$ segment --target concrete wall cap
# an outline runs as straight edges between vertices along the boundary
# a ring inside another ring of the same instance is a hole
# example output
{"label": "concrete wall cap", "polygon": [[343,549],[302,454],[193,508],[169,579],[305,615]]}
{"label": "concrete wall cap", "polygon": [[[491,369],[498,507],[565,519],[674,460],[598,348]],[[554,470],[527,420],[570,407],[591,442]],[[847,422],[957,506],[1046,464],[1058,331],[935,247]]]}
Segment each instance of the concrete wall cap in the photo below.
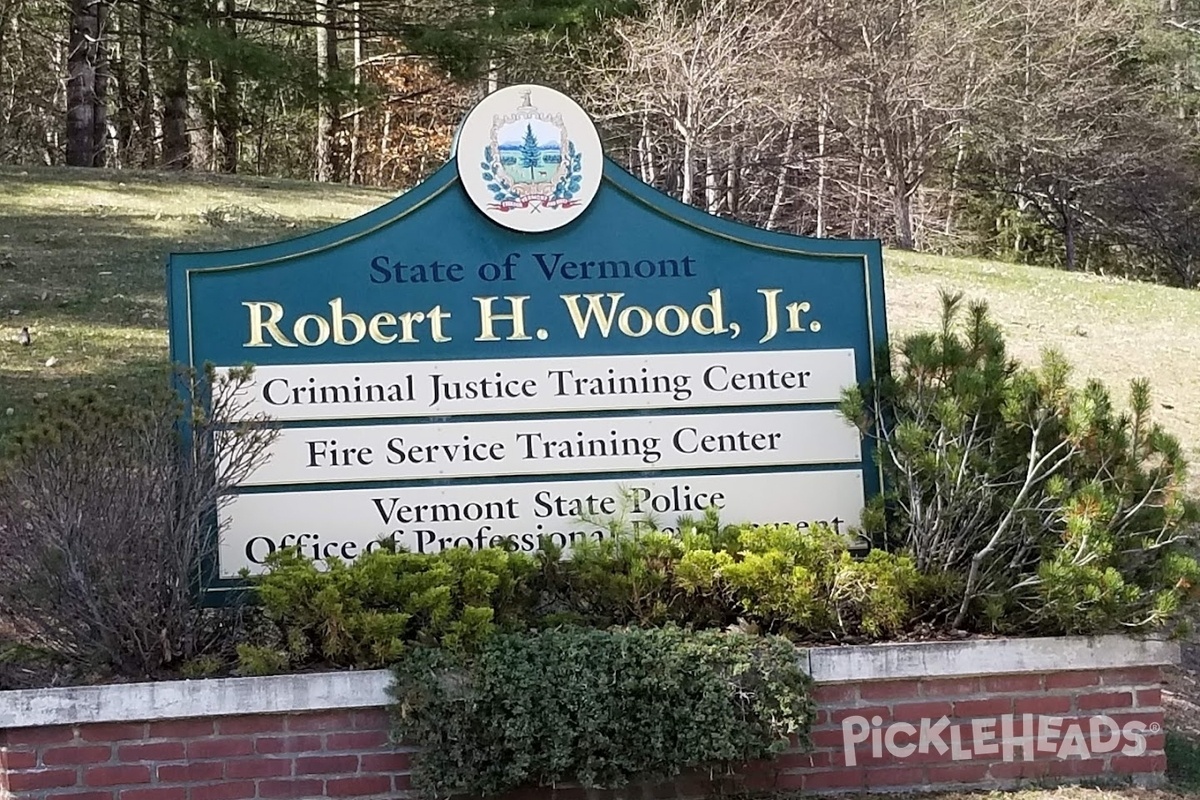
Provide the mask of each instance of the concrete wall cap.
{"label": "concrete wall cap", "polygon": [[[386,670],[294,674],[270,677],[193,680],[25,690],[0,692],[0,729],[264,714],[304,713],[336,709],[377,708],[387,705],[386,689],[392,678]],[[1117,636],[1022,639],[990,639],[815,648],[798,652],[802,666],[820,683],[849,682],[1121,668],[1179,663],[1180,651],[1177,643]]]}

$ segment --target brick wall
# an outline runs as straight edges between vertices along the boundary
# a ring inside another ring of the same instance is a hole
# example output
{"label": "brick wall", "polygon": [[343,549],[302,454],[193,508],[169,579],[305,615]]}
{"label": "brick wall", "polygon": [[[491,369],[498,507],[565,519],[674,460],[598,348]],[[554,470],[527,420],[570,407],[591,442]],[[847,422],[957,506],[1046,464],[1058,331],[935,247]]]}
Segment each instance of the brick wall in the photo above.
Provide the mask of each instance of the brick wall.
{"label": "brick wall", "polygon": [[[342,674],[151,684],[139,695],[135,687],[92,687],[27,695],[0,692],[0,800],[236,800],[240,798],[398,798],[409,792],[410,751],[389,744],[387,715],[382,708],[386,673]],[[1003,673],[951,675],[927,657],[914,669],[904,645],[881,654],[894,665],[864,664],[848,647],[812,659],[818,710],[810,751],[794,748],[771,763],[743,765],[736,776],[721,778],[725,788],[823,793],[966,787],[1011,787],[1030,781],[1112,778],[1151,784],[1162,781],[1165,765],[1160,665],[1113,667],[1122,659],[1099,656],[1087,670],[1029,669],[1027,657],[1010,655],[1007,660],[1024,665]],[[708,775],[690,775],[651,795],[702,797],[713,788]],[[126,716],[120,721],[19,727],[5,722],[34,718]],[[584,792],[561,786],[557,791],[526,791],[511,800],[573,800]],[[947,651],[943,662],[978,672],[980,660],[1004,661],[991,655],[970,658]],[[1079,653],[1067,653],[1057,663],[1081,667]],[[1117,730],[1129,726],[1144,742],[1143,752],[1134,753],[1137,736]],[[854,676],[864,671],[894,676],[883,680]],[[328,707],[296,713],[288,709],[314,704]],[[130,697],[145,700],[144,709],[133,707]],[[1097,746],[1091,726],[1099,724],[1101,737]],[[942,677],[924,678],[912,673],[931,671]],[[1103,641],[1086,652],[1104,653]],[[188,718],[144,720],[172,714]],[[879,660],[880,650],[859,654]],[[1082,734],[1083,742],[1071,739],[1073,728]]]}
{"label": "brick wall", "polygon": [[386,711],[366,709],[283,715],[259,715],[133,723],[107,723],[0,731],[0,798],[7,770],[7,787],[18,800],[237,800],[253,798],[389,798],[408,790],[409,753],[389,745]]}

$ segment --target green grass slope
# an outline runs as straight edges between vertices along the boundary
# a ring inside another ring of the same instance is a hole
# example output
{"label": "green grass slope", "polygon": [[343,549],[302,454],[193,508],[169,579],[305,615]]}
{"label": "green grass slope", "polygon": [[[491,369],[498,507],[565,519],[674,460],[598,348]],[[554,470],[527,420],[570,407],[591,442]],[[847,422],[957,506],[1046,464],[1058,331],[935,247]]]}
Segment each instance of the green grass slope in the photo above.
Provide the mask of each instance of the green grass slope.
{"label": "green grass slope", "polygon": [[[251,178],[64,169],[0,169],[0,437],[20,423],[37,403],[66,387],[92,386],[130,394],[158,379],[166,359],[164,260],[169,251],[238,247],[284,238],[358,215],[387,201],[393,195],[379,190]],[[1200,394],[1200,293],[1008,264],[890,252],[885,255],[888,308],[892,337],[936,322],[939,289],[962,290],[970,297],[986,299],[1008,333],[1015,356],[1034,361],[1044,347],[1058,348],[1077,366],[1077,379],[1100,378],[1122,396],[1129,378],[1145,375],[1154,381],[1158,418],[1184,441],[1195,462],[1200,460],[1200,420],[1193,411]],[[35,345],[21,348],[15,338],[23,324],[32,330]]]}

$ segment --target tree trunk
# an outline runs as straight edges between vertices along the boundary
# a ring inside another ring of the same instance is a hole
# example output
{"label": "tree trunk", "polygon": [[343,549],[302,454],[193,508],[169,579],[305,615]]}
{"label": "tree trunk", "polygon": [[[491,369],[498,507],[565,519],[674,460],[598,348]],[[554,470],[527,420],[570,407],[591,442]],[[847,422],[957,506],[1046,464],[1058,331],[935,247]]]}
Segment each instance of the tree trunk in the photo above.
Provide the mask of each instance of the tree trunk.
{"label": "tree trunk", "polygon": [[97,53],[100,34],[97,6],[86,0],[72,0],[68,49],[66,161],[69,166],[96,167],[98,144],[96,138],[96,93]]}
{"label": "tree trunk", "polygon": [[133,111],[136,105],[134,90],[129,77],[128,63],[130,50],[129,43],[128,16],[122,6],[116,6],[110,18],[110,30],[109,41],[116,46],[110,49],[109,64],[115,91],[116,125],[116,134],[115,159],[117,167],[127,167],[133,164],[131,157],[134,129]]}
{"label": "tree trunk", "polygon": [[914,246],[911,197],[906,190],[903,180],[898,175],[893,185],[893,205],[895,228],[895,243],[898,248],[906,250],[912,250]]}
{"label": "tree trunk", "polygon": [[776,185],[772,203],[765,226],[767,230],[774,230],[777,225],[785,194],[788,169],[793,155],[795,139],[795,123],[791,123],[788,127],[784,148],[779,168],[776,177]]}
{"label": "tree trunk", "polygon": [[[353,21],[353,81],[356,92],[355,102],[359,103],[362,80],[362,66],[364,58],[364,44],[362,32],[361,7],[361,0],[354,0],[352,5]],[[363,111],[360,106],[354,113],[350,146],[350,160],[347,177],[350,184],[360,183],[359,176],[362,145],[362,123]]]}
{"label": "tree trunk", "polygon": [[[163,164],[168,169],[186,170],[191,167],[191,145],[188,127],[189,107],[189,61],[186,49],[179,37],[173,37],[168,48],[167,66],[162,88],[163,122],[163,134],[162,138]],[[172,21],[177,28],[182,27],[183,19],[182,8],[174,6],[171,13]]]}
{"label": "tree trunk", "polygon": [[[232,59],[225,58],[220,65],[220,85],[214,110],[216,134],[214,144],[217,151],[217,168],[221,173],[233,174],[238,171],[239,155],[239,136],[242,112],[239,97],[238,70]],[[234,16],[236,9],[236,0],[218,0],[220,23],[231,42],[237,38],[236,20]]]}
{"label": "tree trunk", "polygon": [[106,167],[107,159],[108,125],[107,107],[110,77],[110,66],[108,58],[107,31],[110,10],[106,2],[95,2],[93,6],[96,21],[97,37],[95,47],[95,66],[93,96],[93,132],[92,136],[93,148],[92,167]]}
{"label": "tree trunk", "polygon": [[1065,267],[1067,271],[1074,271],[1076,266],[1077,256],[1077,231],[1074,216],[1069,207],[1062,212],[1064,223],[1065,257]]}
{"label": "tree trunk", "polygon": [[340,122],[338,105],[331,97],[330,79],[338,66],[336,25],[337,21],[337,0],[317,0],[316,13],[316,38],[317,50],[316,61],[318,77],[321,87],[321,97],[318,110],[316,160],[316,180],[322,182],[335,181],[340,178],[338,160],[336,151],[338,130]]}
{"label": "tree trunk", "polygon": [[137,95],[137,125],[140,155],[139,163],[144,168],[152,167],[156,161],[155,129],[153,99],[154,95],[151,71],[151,58],[148,11],[146,3],[139,3],[137,7],[138,11],[138,60]]}

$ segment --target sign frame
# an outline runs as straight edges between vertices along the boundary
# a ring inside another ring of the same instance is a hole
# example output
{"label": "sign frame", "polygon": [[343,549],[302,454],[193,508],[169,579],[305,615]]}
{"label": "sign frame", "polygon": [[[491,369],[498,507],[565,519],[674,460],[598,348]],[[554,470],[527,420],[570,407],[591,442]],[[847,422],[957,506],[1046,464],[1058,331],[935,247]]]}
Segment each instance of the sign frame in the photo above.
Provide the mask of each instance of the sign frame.
{"label": "sign frame", "polygon": [[[198,358],[196,336],[199,314],[196,307],[196,281],[207,275],[260,268],[322,254],[377,233],[415,215],[450,192],[463,192],[453,157],[427,180],[362,216],[298,237],[243,249],[170,254],[167,266],[167,313],[170,335],[170,357],[174,363],[198,370],[210,359]],[[605,156],[599,193],[614,192],[640,209],[640,213],[660,217],[710,237],[764,253],[797,256],[861,270],[868,345],[855,364],[857,384],[876,381],[887,367],[887,330],[881,241],[817,239],[761,229],[714,216],[679,202],[645,184]],[[201,565],[202,603],[220,605],[245,590],[245,581],[220,577],[216,563]],[[866,499],[882,491],[882,468],[875,460],[874,444],[863,436],[861,468]],[[805,467],[722,468],[721,473],[804,471]],[[209,551],[217,558],[219,533],[214,509]],[[456,484],[504,483],[508,479],[472,478],[455,479]],[[586,225],[594,210],[589,208],[564,231]],[[339,420],[344,424],[380,424],[381,418]],[[535,243],[543,234],[506,233]],[[821,403],[804,406],[813,410],[832,409],[836,403]],[[605,412],[572,412],[576,418],[604,416]],[[329,488],[360,489],[360,483],[346,483]],[[474,421],[481,417],[467,414],[453,419]],[[614,482],[636,477],[626,474],[612,476]],[[747,406],[744,410],[768,410],[779,407]],[[529,416],[553,418],[564,414],[540,413]],[[254,486],[246,491],[256,493],[272,490]],[[497,225],[479,216],[478,225]],[[648,469],[645,474],[652,477],[664,474]],[[322,363],[344,363],[344,359],[318,361]],[[562,475],[544,478],[562,481]],[[496,357],[484,353],[475,358]],[[321,425],[321,421],[298,424]]]}

